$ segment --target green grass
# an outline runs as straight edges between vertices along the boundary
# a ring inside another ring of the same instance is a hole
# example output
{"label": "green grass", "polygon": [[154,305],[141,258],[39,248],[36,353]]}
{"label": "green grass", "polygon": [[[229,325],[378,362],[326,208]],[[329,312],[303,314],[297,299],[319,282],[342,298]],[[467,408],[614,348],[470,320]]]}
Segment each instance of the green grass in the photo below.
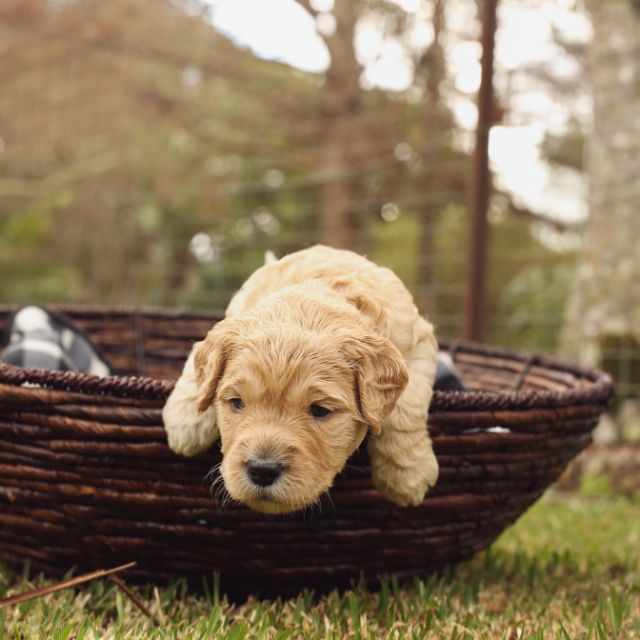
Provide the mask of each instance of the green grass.
{"label": "green grass", "polygon": [[[640,638],[640,503],[598,496],[564,497],[550,493],[498,540],[491,550],[456,568],[447,575],[400,585],[392,581],[371,594],[363,588],[315,599],[308,592],[288,601],[250,601],[237,607],[230,604],[212,587],[206,597],[190,595],[179,581],[166,590],[148,586],[136,591],[162,623],[157,630],[109,582],[97,581],[75,591],[70,590],[0,611],[0,638],[44,638],[60,640],[106,638],[244,639],[335,638],[372,639],[376,638],[419,639],[426,638],[508,640]],[[0,597],[45,583],[1,569],[0,574]]]}

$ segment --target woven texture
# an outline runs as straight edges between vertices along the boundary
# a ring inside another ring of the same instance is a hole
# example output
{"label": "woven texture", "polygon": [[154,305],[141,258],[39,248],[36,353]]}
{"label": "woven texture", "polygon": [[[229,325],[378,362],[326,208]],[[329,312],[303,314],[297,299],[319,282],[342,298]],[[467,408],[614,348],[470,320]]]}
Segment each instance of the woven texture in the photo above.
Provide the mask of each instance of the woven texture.
{"label": "woven texture", "polygon": [[[220,572],[223,589],[230,593],[290,594],[304,587],[323,589],[343,586],[362,576],[371,584],[384,575],[421,575],[461,560],[488,546],[504,528],[524,512],[560,474],[568,462],[591,441],[591,432],[613,391],[609,376],[551,360],[466,344],[445,344],[471,393],[435,393],[428,422],[440,468],[440,480],[420,506],[401,510],[385,500],[372,488],[365,449],[356,453],[319,510],[270,518],[234,504],[221,504],[209,490],[208,471],[221,460],[218,449],[189,460],[175,455],[167,448],[160,412],[193,342],[202,338],[220,315],[189,312],[140,311],[62,307],[62,311],[92,338],[121,376],[101,379],[89,375],[30,370],[0,364],[0,554],[13,563],[29,559],[35,569],[58,575],[73,566],[89,570],[135,560],[138,564],[131,577],[160,580],[179,575],[199,584],[203,575]],[[0,330],[12,309],[0,307]]]}

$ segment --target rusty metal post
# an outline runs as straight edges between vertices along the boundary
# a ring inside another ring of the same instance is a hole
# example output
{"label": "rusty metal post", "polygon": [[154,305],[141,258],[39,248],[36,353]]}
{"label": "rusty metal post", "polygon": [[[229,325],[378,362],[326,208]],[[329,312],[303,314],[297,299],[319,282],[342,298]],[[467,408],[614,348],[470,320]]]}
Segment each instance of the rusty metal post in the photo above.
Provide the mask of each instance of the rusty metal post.
{"label": "rusty metal post", "polygon": [[482,70],[481,83],[478,95],[478,121],[476,135],[476,143],[470,189],[470,206],[469,259],[467,267],[467,294],[465,314],[465,339],[481,342],[484,334],[488,232],[487,214],[491,190],[491,181],[488,152],[489,136],[494,114],[493,85],[495,35],[497,28],[497,8],[498,0],[484,0],[482,7]]}

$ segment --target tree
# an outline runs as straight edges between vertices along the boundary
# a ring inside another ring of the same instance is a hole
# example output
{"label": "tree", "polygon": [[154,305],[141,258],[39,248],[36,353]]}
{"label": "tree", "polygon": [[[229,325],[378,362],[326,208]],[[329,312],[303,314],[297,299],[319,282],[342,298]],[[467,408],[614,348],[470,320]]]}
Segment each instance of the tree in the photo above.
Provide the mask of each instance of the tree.
{"label": "tree", "polygon": [[[17,292],[33,287],[40,297],[172,303],[196,264],[188,247],[193,236],[224,216],[245,173],[245,164],[279,156],[282,151],[282,128],[273,123],[295,121],[295,108],[301,110],[312,83],[293,75],[284,65],[262,62],[215,32],[202,15],[187,14],[179,2],[164,0],[63,1],[55,4],[43,0],[7,0],[0,9],[0,120],[2,127],[0,162],[0,232],[4,244],[0,265],[15,276],[1,288],[0,296],[15,299]],[[277,97],[293,92],[296,97],[292,107]],[[259,129],[270,133],[256,137]]]}
{"label": "tree", "polygon": [[[615,350],[618,357],[626,357],[640,346],[640,217],[638,213],[640,190],[637,168],[640,164],[640,15],[633,8],[631,2],[593,2],[588,3],[593,23],[594,35],[590,50],[590,71],[594,102],[594,124],[588,143],[588,172],[590,184],[590,215],[584,241],[584,248],[569,301],[563,338],[564,352],[587,365],[597,366],[611,360]],[[640,380],[626,379],[627,394]]]}
{"label": "tree", "polygon": [[365,247],[367,220],[366,202],[370,192],[367,187],[366,176],[354,169],[373,156],[394,158],[394,149],[399,142],[406,141],[408,126],[399,131],[394,118],[401,113],[406,116],[406,96],[400,95],[397,100],[376,100],[376,92],[363,88],[363,67],[358,61],[355,40],[359,25],[366,21],[375,22],[384,40],[389,39],[404,48],[407,60],[412,61],[415,74],[413,85],[414,97],[421,94],[423,111],[420,132],[419,157],[430,163],[438,154],[433,144],[427,159],[422,147],[428,135],[446,136],[446,130],[452,127],[452,119],[442,115],[448,112],[440,92],[445,73],[443,42],[445,27],[445,0],[424,0],[422,6],[431,8],[434,36],[431,44],[422,48],[411,45],[409,36],[416,17],[402,9],[397,3],[387,0],[335,0],[331,12],[318,10],[313,0],[296,0],[316,21],[318,32],[330,53],[330,60],[316,110],[323,127],[321,166],[322,181],[318,190],[318,223],[320,240],[333,245],[362,251]]}

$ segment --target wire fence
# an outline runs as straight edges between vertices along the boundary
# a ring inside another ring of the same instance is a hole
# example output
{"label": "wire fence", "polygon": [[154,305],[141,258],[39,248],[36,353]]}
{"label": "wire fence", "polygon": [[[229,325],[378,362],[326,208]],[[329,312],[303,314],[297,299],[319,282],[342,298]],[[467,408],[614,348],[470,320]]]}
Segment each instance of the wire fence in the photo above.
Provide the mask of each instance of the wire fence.
{"label": "wire fence", "polygon": [[[27,0],[15,7],[50,7],[21,21],[0,10],[0,157],[0,301],[18,303],[29,300],[145,306],[185,306],[221,310],[246,277],[262,264],[267,249],[280,255],[320,242],[344,246],[348,237],[356,249],[397,272],[444,339],[462,339],[469,264],[468,178],[472,135],[427,102],[424,92],[392,96],[363,91],[354,110],[328,114],[321,97],[324,86],[320,78],[259,60],[175,14],[178,3],[140,3],[164,10],[143,15],[134,3],[118,0],[109,7],[124,7],[127,20],[73,9],[69,24],[47,22],[52,3]],[[585,225],[567,222],[553,212],[529,211],[516,196],[496,187],[491,204],[485,340],[519,350],[564,353],[567,339],[583,330],[569,324],[566,308],[574,283]],[[615,377],[618,389],[616,438],[640,439],[640,347],[637,334],[603,337],[597,363]],[[515,113],[500,124],[507,132],[513,123],[545,125],[528,112],[524,121]],[[334,203],[340,214],[329,236],[323,223]],[[175,35],[161,41],[154,35],[155,31]]]}

